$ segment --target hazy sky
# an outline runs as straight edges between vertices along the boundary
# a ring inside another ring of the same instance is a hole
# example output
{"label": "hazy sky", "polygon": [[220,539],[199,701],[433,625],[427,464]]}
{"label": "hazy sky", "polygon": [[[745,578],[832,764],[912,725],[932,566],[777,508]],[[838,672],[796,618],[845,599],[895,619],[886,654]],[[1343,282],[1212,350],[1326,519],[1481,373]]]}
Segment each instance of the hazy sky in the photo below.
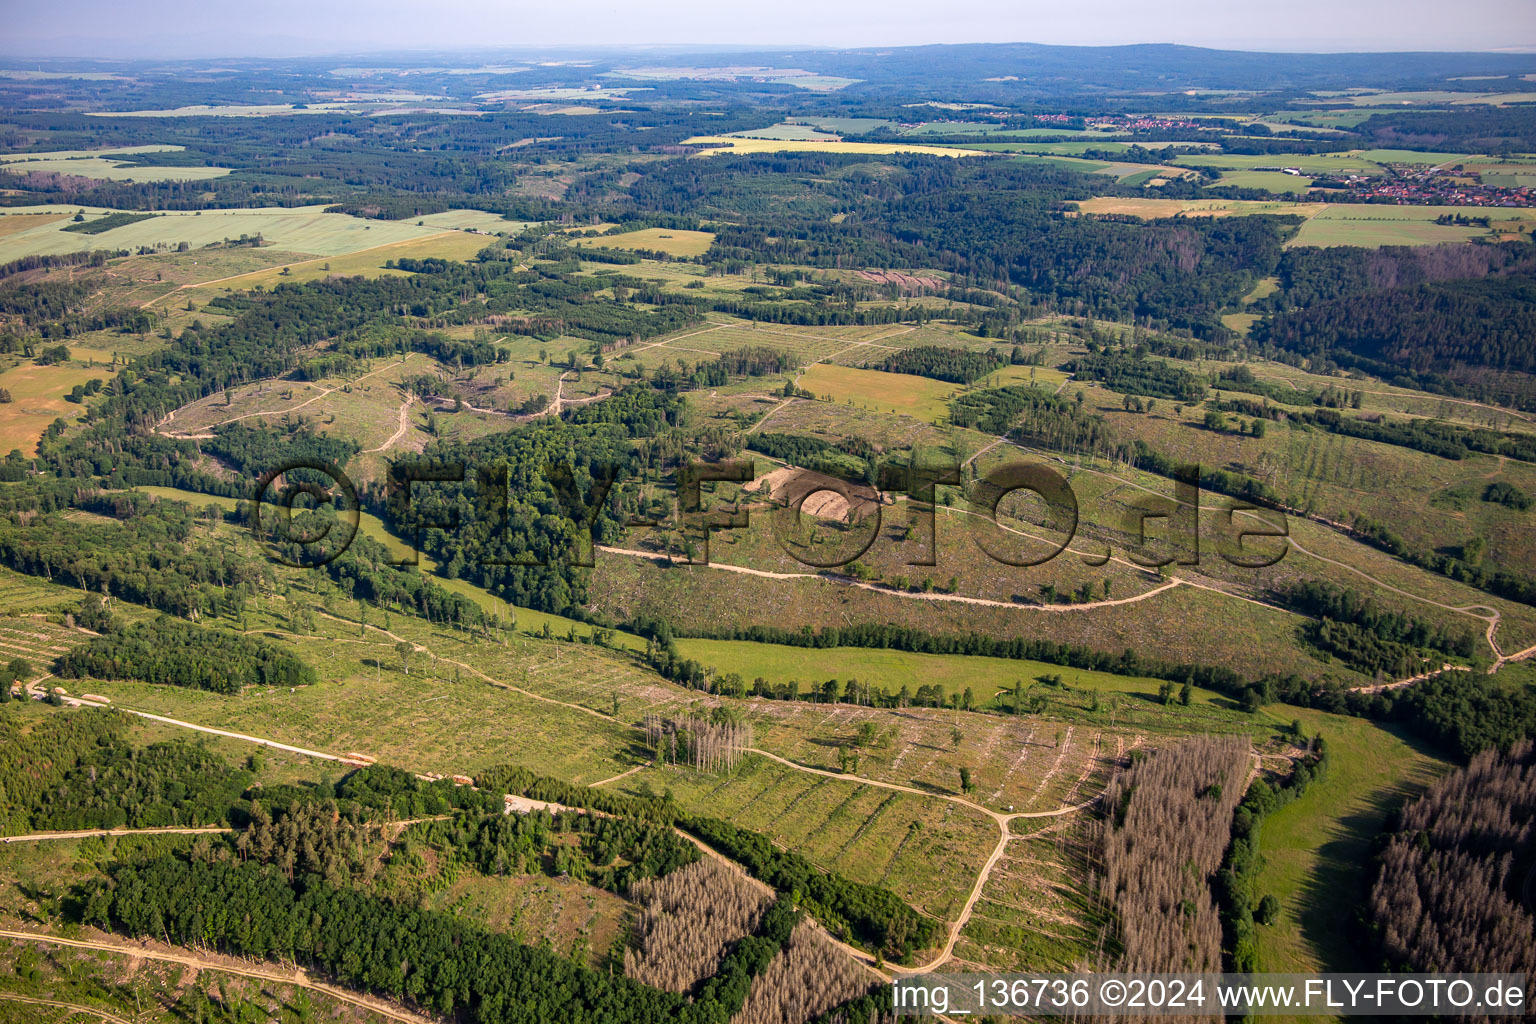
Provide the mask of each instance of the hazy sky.
{"label": "hazy sky", "polygon": [[772,0],[684,0],[554,3],[544,0],[270,0],[240,3],[210,0],[0,0],[0,53],[15,57],[274,56],[412,49],[667,44],[870,46],[952,42],[1030,42],[1084,44],[1164,42],[1254,50],[1536,50],[1536,0],[1285,0],[1274,4],[1226,0]]}

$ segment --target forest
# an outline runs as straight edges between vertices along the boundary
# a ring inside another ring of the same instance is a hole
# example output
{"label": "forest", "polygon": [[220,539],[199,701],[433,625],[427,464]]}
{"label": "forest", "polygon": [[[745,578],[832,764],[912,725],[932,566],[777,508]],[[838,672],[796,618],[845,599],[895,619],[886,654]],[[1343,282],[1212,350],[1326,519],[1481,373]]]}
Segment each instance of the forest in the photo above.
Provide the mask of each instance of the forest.
{"label": "forest", "polygon": [[314,684],[317,678],[314,670],[294,654],[266,640],[226,630],[203,628],[162,615],[157,620],[116,630],[72,648],[55,661],[54,671],[63,678],[135,679],[158,684],[188,687],[233,695],[250,686],[289,687]]}
{"label": "forest", "polygon": [[1128,972],[1218,972],[1221,966],[1222,932],[1209,882],[1221,864],[1234,809],[1243,797],[1251,763],[1248,741],[1237,737],[1188,738],[1165,747],[1115,778],[1103,797],[1108,813],[1100,826],[1101,899],[1115,914],[1122,949],[1112,968]]}
{"label": "forest", "polygon": [[1467,766],[1434,783],[1424,795],[1406,806],[1385,838],[1364,916],[1381,968],[1406,971],[1469,971],[1522,973],[1529,979],[1536,975],[1536,905],[1530,879],[1536,861],[1536,763],[1530,740],[1503,749],[1493,748],[1479,753]]}
{"label": "forest", "polygon": [[1369,369],[1378,362],[1399,367],[1414,373],[1445,372],[1461,366],[1536,373],[1536,355],[1527,341],[1536,331],[1536,280],[1528,273],[1510,274],[1480,279],[1424,284],[1315,303],[1296,312],[1279,312],[1255,325],[1252,336],[1261,344],[1349,367]]}

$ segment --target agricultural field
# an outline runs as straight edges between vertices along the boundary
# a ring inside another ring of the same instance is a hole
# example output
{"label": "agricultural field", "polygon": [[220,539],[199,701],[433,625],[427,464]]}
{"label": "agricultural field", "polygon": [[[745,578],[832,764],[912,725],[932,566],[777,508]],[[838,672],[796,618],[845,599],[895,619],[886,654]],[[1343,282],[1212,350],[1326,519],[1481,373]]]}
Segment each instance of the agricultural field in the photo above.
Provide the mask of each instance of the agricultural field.
{"label": "agricultural field", "polygon": [[471,259],[490,242],[482,235],[456,230],[448,230],[432,234],[379,245],[336,256],[305,257],[294,252],[292,261],[249,273],[217,278],[192,288],[188,299],[205,301],[216,294],[248,290],[260,287],[270,288],[278,284],[323,280],[329,277],[358,275],[370,277],[407,272],[386,267],[387,263],[404,258],[424,259],[435,258],[463,261]]}
{"label": "agricultural field", "polygon": [[[1470,240],[1488,234],[1484,229],[1474,226],[1434,224],[1434,220],[1450,208],[1416,206],[1386,207],[1335,204],[1307,219],[1300,232],[1287,244],[1294,245],[1379,247],[1389,245],[1429,245]],[[1531,210],[1513,211],[1522,221],[1536,216]]]}
{"label": "agricultural field", "polygon": [[[1100,197],[1077,203],[1081,212],[1127,214],[1146,218],[1214,216],[1236,216],[1252,214],[1294,214],[1305,218],[1297,234],[1288,242],[1288,246],[1353,246],[1367,248],[1402,245],[1432,245],[1488,238],[1489,230],[1478,225],[1438,224],[1433,222],[1444,214],[1467,215],[1466,207],[1418,206],[1396,206],[1376,204],[1262,202],[1249,200],[1185,200],[1142,198]],[[1528,209],[1499,210],[1499,216],[1521,226],[1536,221],[1536,214]],[[1287,175],[1277,175],[1293,181],[1304,180]]]}
{"label": "agricultural field", "polygon": [[958,389],[953,385],[909,374],[897,374],[816,362],[800,375],[797,386],[837,405],[852,405],[864,409],[911,416],[930,421],[947,416],[947,401]]}
{"label": "agricultural field", "polygon": [[1233,170],[1223,171],[1220,180],[1211,187],[1227,186],[1262,189],[1277,194],[1304,195],[1311,186],[1313,179],[1303,175],[1290,175],[1282,172]]}
{"label": "agricultural field", "polygon": [[1367,149],[1334,153],[1306,154],[1196,154],[1180,156],[1177,161],[1180,165],[1228,170],[1251,170],[1255,168],[1286,166],[1295,167],[1305,175],[1379,174],[1386,163],[1404,163],[1428,165],[1449,165],[1468,158],[1465,154],[1420,152],[1408,150]]}
{"label": "agricultural field", "polygon": [[104,180],[146,182],[191,181],[214,179],[231,173],[230,168],[209,166],[166,166],[136,163],[133,158],[139,154],[179,151],[184,147],[147,145],[110,149],[45,152],[0,156],[0,169],[15,173],[65,174]]}
{"label": "agricultural field", "polygon": [[[194,249],[258,235],[273,248],[316,256],[338,256],[355,251],[444,233],[437,229],[413,222],[366,220],[344,214],[326,214],[321,207],[170,211],[97,234],[63,231],[60,223],[41,224],[0,238],[0,263],[31,255],[46,255],[102,249],[175,248],[183,243]],[[84,208],[87,222],[114,212],[103,208]],[[12,208],[8,214],[54,212],[50,209]]]}
{"label": "agricultural field", "polygon": [[888,155],[906,153],[951,157],[959,157],[984,155],[981,150],[964,148],[901,143],[868,143],[827,140],[743,138],[727,136],[699,135],[682,140],[685,145],[707,146],[702,155],[718,153],[744,154],[807,151],[847,154]]}
{"label": "agricultural field", "polygon": [[577,239],[573,244],[580,246],[587,245],[603,248],[662,251],[678,257],[694,257],[703,255],[714,241],[714,235],[706,231],[673,230],[652,228],[587,239]]}

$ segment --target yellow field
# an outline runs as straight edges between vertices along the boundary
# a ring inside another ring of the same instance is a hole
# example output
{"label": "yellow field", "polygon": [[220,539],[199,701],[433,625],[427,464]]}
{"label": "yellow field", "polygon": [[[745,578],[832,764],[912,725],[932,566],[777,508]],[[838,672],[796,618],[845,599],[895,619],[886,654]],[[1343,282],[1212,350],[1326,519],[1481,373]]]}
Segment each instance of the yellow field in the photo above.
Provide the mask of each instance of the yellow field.
{"label": "yellow field", "polygon": [[333,276],[375,276],[406,273],[384,268],[386,262],[403,258],[437,258],[461,261],[471,259],[492,241],[484,236],[460,231],[445,231],[432,235],[390,243],[339,256],[319,257],[207,282],[192,289],[194,300],[207,301],[215,292],[247,290],[258,286],[271,287],[278,284],[314,281]]}
{"label": "yellow field", "polygon": [[36,213],[22,214],[0,214],[0,238],[33,228],[41,227],[64,219],[70,215],[62,212],[55,214],[40,214]]}
{"label": "yellow field", "polygon": [[899,144],[788,140],[751,139],[722,136],[697,136],[682,140],[685,145],[706,144],[721,147],[708,150],[704,155],[720,153],[749,154],[794,151],[808,151],[853,154],[886,155],[901,153],[912,153],[951,157],[990,155],[978,150],[916,144]]}
{"label": "yellow field", "polygon": [[[184,241],[194,250],[244,236],[261,236],[268,247],[316,256],[336,256],[382,245],[441,233],[442,229],[405,221],[369,220],[339,213],[325,213],[323,205],[291,208],[247,208],[195,211],[162,211],[153,217],[95,234],[63,231],[64,223],[36,225],[0,238],[0,263],[30,255],[56,254],[101,249],[137,249],[144,246],[174,249]],[[12,214],[57,214],[61,207],[34,206],[13,208]],[[89,222],[116,211],[100,207],[84,207]],[[63,207],[71,213],[80,207]]]}
{"label": "yellow field", "polygon": [[532,222],[507,220],[497,214],[479,210],[465,209],[456,209],[417,218],[414,223],[439,229],[470,230],[498,234],[517,234]]}
{"label": "yellow field", "polygon": [[230,168],[201,166],[146,166],[124,165],[123,160],[132,158],[134,154],[180,150],[180,146],[148,145],[113,149],[59,151],[17,154],[0,158],[7,170],[22,174],[34,171],[75,175],[104,180],[161,181],[198,180],[224,176],[231,173]]}
{"label": "yellow field", "polygon": [[32,456],[45,429],[56,417],[72,420],[84,411],[84,406],[65,401],[64,397],[76,384],[84,384],[93,377],[108,381],[114,374],[105,366],[89,367],[75,363],[41,366],[29,362],[0,373],[0,385],[11,393],[13,402],[0,405],[0,456],[18,448],[24,455]]}
{"label": "yellow field", "polygon": [[651,250],[665,252],[674,256],[691,257],[703,255],[712,244],[715,236],[712,232],[652,228],[610,236],[576,240],[573,245],[632,250]]}
{"label": "yellow field", "polygon": [[891,373],[822,363],[812,365],[799,379],[798,386],[820,397],[829,397],[836,404],[851,404],[856,407],[911,416],[931,422],[947,416],[949,398],[961,389],[956,385],[910,374]]}
{"label": "yellow field", "polygon": [[1067,374],[1058,369],[1042,366],[1009,365],[1001,368],[976,382],[976,387],[993,388],[1023,384],[1055,387],[1067,379]]}

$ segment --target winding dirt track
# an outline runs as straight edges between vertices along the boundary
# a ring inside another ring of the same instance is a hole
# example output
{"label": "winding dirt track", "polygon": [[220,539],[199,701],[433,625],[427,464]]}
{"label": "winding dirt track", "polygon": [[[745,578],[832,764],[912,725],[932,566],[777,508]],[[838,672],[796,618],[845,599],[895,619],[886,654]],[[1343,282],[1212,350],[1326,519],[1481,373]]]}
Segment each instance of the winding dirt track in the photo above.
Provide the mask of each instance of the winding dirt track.
{"label": "winding dirt track", "polygon": [[[807,766],[757,748],[747,748],[750,752],[800,772],[957,804],[989,817],[999,829],[999,840],[979,873],[961,913],[950,926],[946,942],[939,955],[928,963],[917,967],[887,967],[897,973],[919,973],[930,970],[949,958],[993,868],[1001,858],[1012,835],[1008,823],[1015,819],[1058,817],[1084,810],[1097,803],[1098,797],[1046,811],[1004,813],[993,810],[964,797]],[[308,756],[344,763],[358,763],[354,759],[292,746],[274,741],[154,715],[113,704],[118,710],[193,730],[247,741]],[[453,659],[439,657],[439,661],[459,667],[488,683],[540,702],[556,705],[609,722],[614,721],[610,716],[590,708],[538,694],[494,678],[474,667]],[[862,963],[872,966],[874,957],[840,941],[840,946]],[[397,642],[409,642],[383,627],[367,623],[367,627]],[[646,766],[640,765],[595,785],[603,785],[632,774]],[[106,706],[69,697],[71,705]],[[322,612],[323,617],[354,625],[350,621]],[[423,645],[412,644],[414,650],[427,651]]]}
{"label": "winding dirt track", "polygon": [[[1188,583],[1176,577],[1149,591],[1131,597],[1066,605],[1033,605],[953,594],[904,591],[843,576],[795,572],[785,573],[754,569],[725,563],[709,562],[701,567],[777,580],[809,579],[852,587],[903,599],[936,602],[958,603],[976,606],[1006,608],[1021,611],[1056,613],[1068,613],[1138,603]],[[598,550],[617,555],[642,558],[657,562],[672,563],[672,558],[668,554],[598,545]]]}
{"label": "winding dirt track", "polygon": [[381,446],[367,450],[361,454],[368,454],[386,451],[391,448],[403,438],[410,428],[409,417],[409,411],[415,401],[415,395],[407,395],[406,401],[398,409],[398,426],[396,430]]}
{"label": "winding dirt track", "polygon": [[[278,984],[291,985],[320,992],[332,998],[404,1024],[431,1024],[430,1019],[385,1004],[371,997],[361,996],[328,984],[310,980],[304,969],[284,970],[244,964],[237,966],[189,954],[167,953],[132,944],[68,939],[49,934],[22,931],[0,930],[0,938],[40,942],[55,945],[109,952],[141,959],[170,963],[245,977]],[[105,1017],[109,1015],[93,1010],[87,1011]]]}

